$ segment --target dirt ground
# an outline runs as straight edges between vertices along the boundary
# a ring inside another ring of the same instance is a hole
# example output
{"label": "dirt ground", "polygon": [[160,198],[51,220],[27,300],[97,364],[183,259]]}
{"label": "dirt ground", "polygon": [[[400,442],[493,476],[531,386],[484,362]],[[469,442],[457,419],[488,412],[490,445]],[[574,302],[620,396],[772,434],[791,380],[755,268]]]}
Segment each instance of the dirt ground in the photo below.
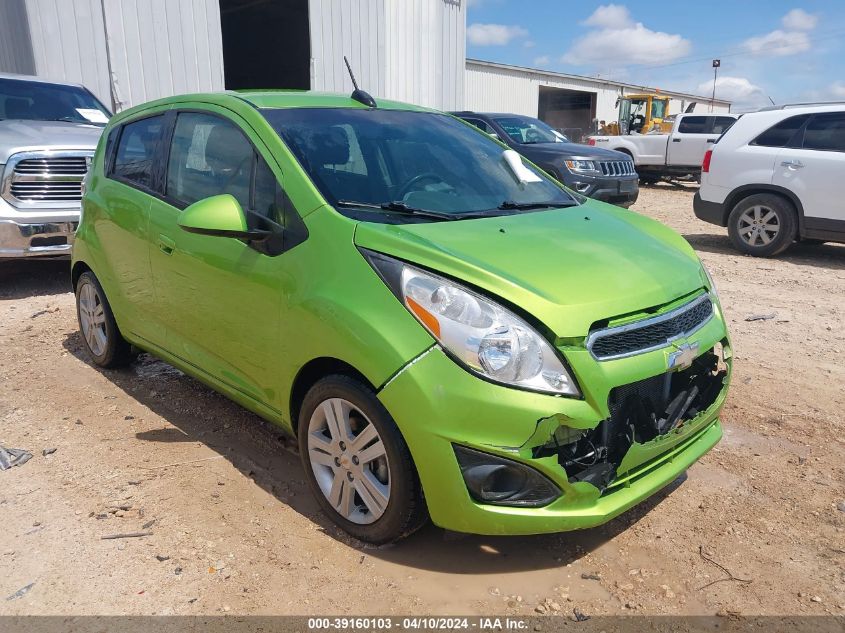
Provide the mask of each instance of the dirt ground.
{"label": "dirt ground", "polygon": [[[34,456],[27,464],[0,473],[0,614],[503,614],[572,613],[575,608],[585,614],[845,614],[845,370],[845,245],[799,245],[777,260],[763,260],[736,255],[722,229],[697,221],[692,214],[692,190],[659,185],[644,188],[634,211],[656,218],[684,234],[713,272],[730,324],[736,355],[733,387],[724,412],[725,439],[684,477],[647,502],[601,528],[549,536],[500,538],[457,535],[429,526],[396,547],[369,548],[344,536],[323,516],[305,486],[297,454],[277,430],[169,366],[143,355],[134,367],[119,371],[98,371],[86,359],[77,327],[66,261],[0,262],[0,445],[31,450]],[[136,531],[152,532],[146,537],[105,540],[103,536]],[[749,316],[772,314],[772,319],[748,321]]]}

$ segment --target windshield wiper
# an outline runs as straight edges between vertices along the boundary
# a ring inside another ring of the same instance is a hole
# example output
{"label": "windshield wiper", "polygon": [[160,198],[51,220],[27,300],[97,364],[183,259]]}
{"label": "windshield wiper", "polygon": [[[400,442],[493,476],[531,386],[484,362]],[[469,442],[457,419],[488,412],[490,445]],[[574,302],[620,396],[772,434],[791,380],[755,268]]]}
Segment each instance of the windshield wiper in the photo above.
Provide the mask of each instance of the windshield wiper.
{"label": "windshield wiper", "polygon": [[447,220],[453,220],[458,219],[463,216],[457,214],[445,213],[408,206],[406,203],[399,201],[394,201],[377,204],[362,202],[343,200],[338,200],[336,206],[344,207],[355,207],[377,209],[398,212],[416,216]]}
{"label": "windshield wiper", "polygon": [[564,208],[578,205],[577,201],[573,200],[572,201],[552,202],[517,203],[509,200],[504,200],[498,207],[498,209],[505,210],[525,210],[549,208]]}

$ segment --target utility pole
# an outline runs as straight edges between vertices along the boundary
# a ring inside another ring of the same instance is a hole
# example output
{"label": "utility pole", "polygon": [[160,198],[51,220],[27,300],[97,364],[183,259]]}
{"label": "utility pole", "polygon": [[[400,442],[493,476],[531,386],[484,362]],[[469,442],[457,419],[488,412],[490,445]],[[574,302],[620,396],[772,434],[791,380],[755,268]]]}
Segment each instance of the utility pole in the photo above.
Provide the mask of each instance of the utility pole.
{"label": "utility pole", "polygon": [[715,104],[715,96],[717,76],[718,69],[720,66],[720,59],[712,59],[712,66],[714,70],[713,88],[710,107],[710,112],[713,112]]}

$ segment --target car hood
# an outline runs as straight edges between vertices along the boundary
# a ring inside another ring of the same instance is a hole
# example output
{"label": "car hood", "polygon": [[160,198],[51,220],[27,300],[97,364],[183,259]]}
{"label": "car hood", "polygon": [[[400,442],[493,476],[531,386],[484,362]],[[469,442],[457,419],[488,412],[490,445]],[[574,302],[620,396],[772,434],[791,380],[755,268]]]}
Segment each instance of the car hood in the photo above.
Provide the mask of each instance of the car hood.
{"label": "car hood", "polygon": [[600,202],[590,202],[576,207],[489,218],[398,225],[359,223],[355,238],[357,245],[417,264],[477,287],[489,295],[501,298],[539,319],[559,337],[583,337],[595,322],[656,307],[695,291],[705,285],[700,262],[693,250],[681,236],[656,221]]}
{"label": "car hood", "polygon": [[539,159],[548,160],[558,158],[581,158],[591,160],[630,160],[629,156],[617,151],[574,143],[540,143],[536,144],[523,144],[518,146],[518,151],[532,160]]}
{"label": "car hood", "polygon": [[0,120],[0,163],[4,163],[9,155],[22,151],[50,149],[56,150],[67,149],[77,149],[94,150],[103,131],[103,127],[85,124],[52,121],[10,120]]}

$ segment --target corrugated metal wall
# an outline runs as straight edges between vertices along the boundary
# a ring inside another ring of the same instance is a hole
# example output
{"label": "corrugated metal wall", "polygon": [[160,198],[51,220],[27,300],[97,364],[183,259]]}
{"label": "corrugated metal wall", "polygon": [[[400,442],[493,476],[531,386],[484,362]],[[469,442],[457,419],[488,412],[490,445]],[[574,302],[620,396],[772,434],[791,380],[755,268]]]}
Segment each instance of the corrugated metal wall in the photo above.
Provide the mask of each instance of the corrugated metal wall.
{"label": "corrugated metal wall", "polygon": [[464,0],[309,0],[312,56],[312,89],[347,93],[353,89],[343,61],[343,55],[348,56],[361,88],[376,96],[443,109],[458,109],[463,103],[466,11]]}
{"label": "corrugated metal wall", "polygon": [[[539,86],[545,86],[596,93],[596,119],[610,121],[616,118],[616,100],[623,88],[625,93],[644,92],[643,88],[636,86],[622,86],[584,78],[557,76],[539,71],[534,73],[529,69],[510,68],[467,60],[466,65],[466,86],[465,109],[480,111],[511,112],[536,117],[539,110]],[[683,96],[673,96],[670,103],[670,113],[675,114],[682,112],[691,99]],[[709,112],[709,102],[702,97],[698,102],[695,112]],[[731,106],[724,102],[716,102],[714,112],[729,112]]]}
{"label": "corrugated metal wall", "polygon": [[218,0],[1,0],[0,8],[0,71],[34,74],[49,79],[83,84],[103,101],[119,110],[148,100],[180,93],[223,90],[223,59]]}

